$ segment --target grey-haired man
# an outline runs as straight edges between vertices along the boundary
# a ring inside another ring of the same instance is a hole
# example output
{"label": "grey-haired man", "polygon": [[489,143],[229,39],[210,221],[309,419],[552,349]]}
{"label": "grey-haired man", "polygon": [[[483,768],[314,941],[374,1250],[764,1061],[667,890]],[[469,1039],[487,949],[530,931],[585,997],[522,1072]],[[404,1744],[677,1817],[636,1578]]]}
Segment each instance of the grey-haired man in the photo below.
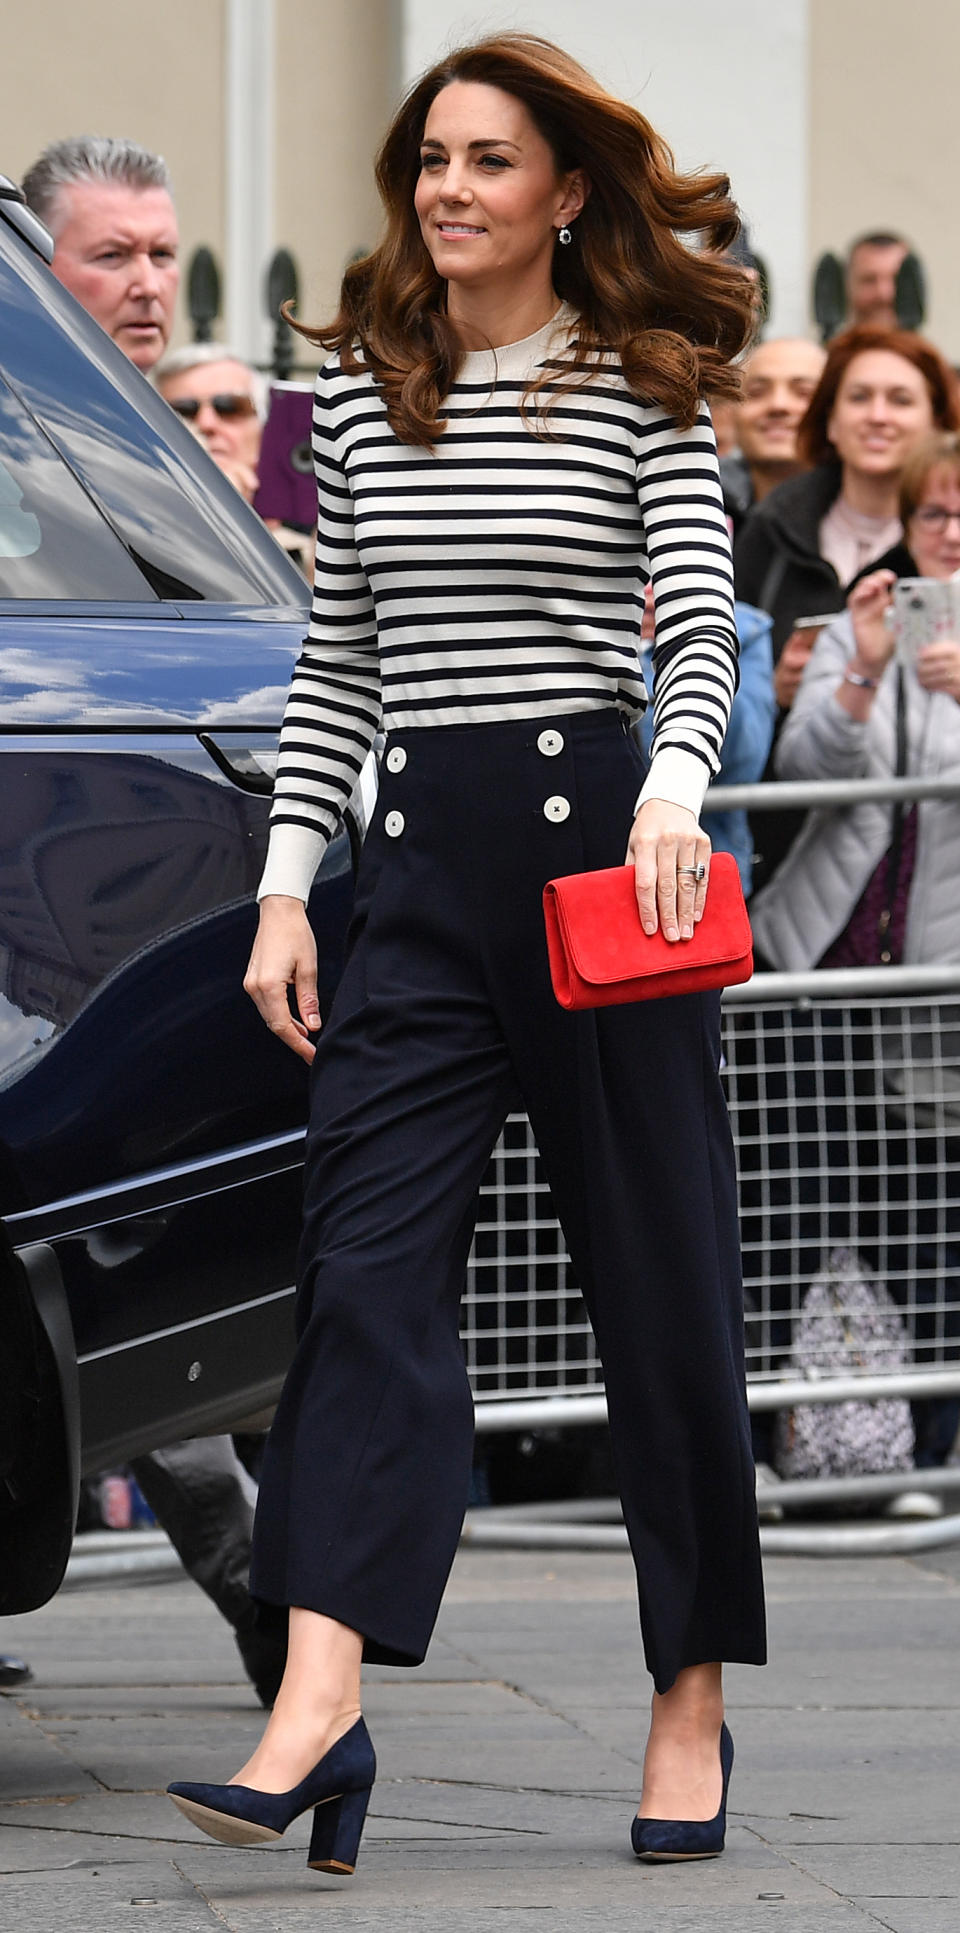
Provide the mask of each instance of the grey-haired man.
{"label": "grey-haired man", "polygon": [[163,159],[127,140],[91,136],[72,138],[50,145],[28,171],[22,185],[28,203],[46,224],[54,238],[53,271],[141,371],[149,371],[162,356],[171,332],[179,281],[179,234],[168,169]]}
{"label": "grey-haired man", "polygon": [[[125,353],[145,373],[160,360],[171,332],[179,279],[177,223],[168,169],[164,160],[129,140],[83,135],[51,144],[23,177],[25,199],[50,230],[54,240],[53,272]],[[271,1703],[283,1670],[287,1636],[275,1612],[252,1601],[247,1585],[255,1489],[227,1436],[214,1436],[177,1443],[135,1460],[132,1466],[141,1488],[189,1572],[234,1628],[244,1665],[264,1705]]]}

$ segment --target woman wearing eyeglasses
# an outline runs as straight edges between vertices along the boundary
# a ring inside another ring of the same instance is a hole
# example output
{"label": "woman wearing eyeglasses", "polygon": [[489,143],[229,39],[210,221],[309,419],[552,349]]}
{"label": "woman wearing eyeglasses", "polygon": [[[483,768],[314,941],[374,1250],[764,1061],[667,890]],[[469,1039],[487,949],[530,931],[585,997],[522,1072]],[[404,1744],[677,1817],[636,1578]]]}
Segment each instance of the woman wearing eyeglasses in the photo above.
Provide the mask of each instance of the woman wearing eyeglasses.
{"label": "woman wearing eyeglasses", "polygon": [[[931,432],[912,453],[903,472],[899,504],[905,539],[854,585],[845,614],[820,632],[778,745],[776,776],[797,779],[894,776],[898,765],[897,714],[901,675],[894,656],[894,633],[889,620],[893,585],[899,575],[949,579],[960,569],[960,435],[952,432]],[[861,900],[886,862],[890,843],[890,808],[882,804],[862,804],[815,814],[771,882],[751,903],[751,916],[757,945],[777,969],[878,964],[884,951],[895,961],[960,960],[960,909],[957,886],[960,845],[960,803],[923,800],[905,814],[895,918],[884,949],[861,927]],[[902,675],[907,738],[899,759],[906,771],[933,775],[960,765],[960,639],[926,644]]]}
{"label": "woman wearing eyeglasses", "polygon": [[[853,586],[846,613],[820,633],[779,742],[775,774],[784,779],[886,778],[901,773],[933,777],[960,769],[960,635],[921,646],[912,665],[898,665],[890,617],[893,585],[900,575],[948,580],[960,571],[960,434],[935,430],[914,449],[902,473],[899,502],[904,539]],[[898,811],[881,802],[813,812],[771,883],[752,900],[751,915],[757,950],[776,969],[960,963],[960,799],[928,799]],[[946,1462],[960,1419],[960,1400],[951,1397],[915,1403],[916,1461],[921,1466]],[[941,1228],[918,1269],[917,1300],[956,1302],[942,1278],[960,1268],[960,1228]],[[920,1135],[915,1152],[920,1194],[934,1211],[931,1140]],[[936,1319],[919,1309],[913,1321],[916,1341],[936,1340]],[[960,1314],[946,1311],[946,1336],[957,1336]],[[895,1268],[881,1270],[900,1299]]]}

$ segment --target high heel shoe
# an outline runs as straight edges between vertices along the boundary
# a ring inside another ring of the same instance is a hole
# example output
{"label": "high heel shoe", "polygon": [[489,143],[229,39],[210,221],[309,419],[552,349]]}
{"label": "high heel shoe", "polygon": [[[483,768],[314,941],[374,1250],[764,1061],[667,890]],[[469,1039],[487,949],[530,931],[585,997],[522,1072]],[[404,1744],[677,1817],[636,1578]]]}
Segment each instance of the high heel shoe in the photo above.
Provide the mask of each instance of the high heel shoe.
{"label": "high heel shoe", "polygon": [[734,1744],[727,1726],[723,1723],[720,1734],[720,1759],[723,1783],[720,1807],[714,1818],[707,1821],[673,1821],[634,1816],[631,1828],[631,1838],[634,1851],[638,1858],[651,1862],[715,1858],[724,1850],[727,1794],[734,1758]]}
{"label": "high heel shoe", "polygon": [[281,1838],[294,1819],[313,1808],[315,1814],[307,1864],[314,1870],[350,1874],[355,1870],[360,1840],[376,1771],[375,1753],[363,1719],[359,1718],[297,1785],[282,1794],[265,1793],[248,1786],[174,1782],[166,1790],[182,1813],[209,1836],[223,1843],[236,1845],[269,1843]]}

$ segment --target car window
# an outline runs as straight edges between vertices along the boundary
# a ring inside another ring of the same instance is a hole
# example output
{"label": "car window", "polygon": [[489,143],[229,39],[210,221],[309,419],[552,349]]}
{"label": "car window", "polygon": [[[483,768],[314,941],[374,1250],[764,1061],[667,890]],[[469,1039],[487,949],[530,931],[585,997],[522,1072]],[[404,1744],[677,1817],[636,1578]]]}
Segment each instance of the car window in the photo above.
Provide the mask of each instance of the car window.
{"label": "car window", "polygon": [[105,518],[159,598],[277,608],[308,608],[305,580],[253,512],[155,390],[32,252],[6,237],[0,221],[0,366],[6,379]]}
{"label": "car window", "polygon": [[156,601],[155,594],[123,546],[27,411],[0,377],[0,598]]}

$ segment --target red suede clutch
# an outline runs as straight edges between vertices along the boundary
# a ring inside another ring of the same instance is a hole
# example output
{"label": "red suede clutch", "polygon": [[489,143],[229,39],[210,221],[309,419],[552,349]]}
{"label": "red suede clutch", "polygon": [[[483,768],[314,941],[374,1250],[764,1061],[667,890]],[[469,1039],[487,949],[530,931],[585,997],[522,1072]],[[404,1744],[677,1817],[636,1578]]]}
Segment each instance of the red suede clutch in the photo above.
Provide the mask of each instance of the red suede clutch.
{"label": "red suede clutch", "polygon": [[690,939],[667,943],[660,929],[651,937],[643,932],[637,904],[634,867],[630,865],[563,877],[547,883],[543,897],[550,970],[556,999],[567,1009],[580,1009],[708,990],[748,980],[752,972],[752,937],[735,858],[718,852],[712,856],[704,914]]}

